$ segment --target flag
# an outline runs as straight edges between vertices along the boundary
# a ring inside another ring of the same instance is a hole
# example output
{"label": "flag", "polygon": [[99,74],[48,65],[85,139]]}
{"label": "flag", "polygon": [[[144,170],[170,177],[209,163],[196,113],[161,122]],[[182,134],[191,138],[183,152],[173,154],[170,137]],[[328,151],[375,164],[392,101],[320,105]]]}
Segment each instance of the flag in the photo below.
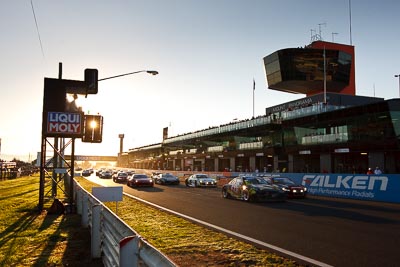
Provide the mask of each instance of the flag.
{"label": "flag", "polygon": [[255,89],[255,80],[253,78],[253,92]]}

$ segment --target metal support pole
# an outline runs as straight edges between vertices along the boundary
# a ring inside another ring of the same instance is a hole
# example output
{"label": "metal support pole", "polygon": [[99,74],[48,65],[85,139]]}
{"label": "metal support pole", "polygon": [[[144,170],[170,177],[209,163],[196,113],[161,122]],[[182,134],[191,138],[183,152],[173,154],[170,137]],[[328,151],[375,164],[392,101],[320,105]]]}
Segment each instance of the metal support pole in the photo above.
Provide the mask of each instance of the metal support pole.
{"label": "metal support pole", "polygon": [[58,168],[59,157],[57,152],[59,147],[59,140],[56,136],[54,139],[53,163],[52,182],[52,196],[54,199],[57,195],[57,177],[58,175],[55,170]]}
{"label": "metal support pole", "polygon": [[91,218],[92,222],[91,233],[91,257],[94,259],[101,258],[101,231],[100,227],[101,223],[101,215],[102,205],[100,204],[95,204],[91,207],[92,211],[92,215]]}
{"label": "metal support pole", "polygon": [[45,171],[46,151],[46,140],[42,133],[41,153],[40,156],[40,173],[39,192],[39,201],[38,206],[39,212],[42,212],[44,204],[44,197],[45,177]]}
{"label": "metal support pole", "polygon": [[[59,159],[58,153],[59,145],[59,139],[60,138],[56,137],[54,139],[54,144],[53,163],[52,182],[52,196],[54,199],[57,195],[57,187],[58,175],[55,171],[59,166],[58,167]],[[62,80],[62,64],[63,63],[59,62],[59,70],[58,79]]]}
{"label": "metal support pole", "polygon": [[71,174],[69,184],[70,188],[69,189],[69,203],[71,211],[71,213],[73,212],[74,196],[74,190],[73,186],[74,176],[75,156],[75,138],[72,138],[71,158]]}
{"label": "metal support pole", "polygon": [[323,56],[323,68],[324,72],[323,76],[324,82],[323,80],[324,86],[324,103],[326,106],[327,102],[327,88],[326,88],[327,86],[326,81],[327,83],[326,78],[326,52],[325,47],[324,45]]}
{"label": "metal support pole", "polygon": [[105,78],[99,79],[97,80],[100,81],[101,81],[115,78],[125,76],[139,73],[144,72],[146,72],[152,75],[157,75],[158,73],[157,71],[151,70],[140,70],[142,71],[138,71],[122,74],[113,76]]}

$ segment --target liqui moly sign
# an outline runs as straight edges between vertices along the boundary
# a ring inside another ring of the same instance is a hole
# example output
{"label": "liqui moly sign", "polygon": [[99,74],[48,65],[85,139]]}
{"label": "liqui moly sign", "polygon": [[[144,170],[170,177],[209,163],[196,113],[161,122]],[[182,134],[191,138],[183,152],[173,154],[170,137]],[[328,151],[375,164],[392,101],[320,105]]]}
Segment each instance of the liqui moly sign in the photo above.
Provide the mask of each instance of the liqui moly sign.
{"label": "liqui moly sign", "polygon": [[82,137],[83,128],[83,114],[79,113],[54,112],[48,112],[47,117],[47,136],[51,136],[74,137]]}

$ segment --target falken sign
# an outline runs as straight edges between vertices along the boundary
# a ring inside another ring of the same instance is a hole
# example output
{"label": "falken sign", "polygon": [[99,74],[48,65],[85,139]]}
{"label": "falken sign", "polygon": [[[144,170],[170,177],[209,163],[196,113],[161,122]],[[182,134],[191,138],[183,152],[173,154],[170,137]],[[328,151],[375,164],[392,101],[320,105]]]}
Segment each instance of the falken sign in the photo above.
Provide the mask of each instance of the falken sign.
{"label": "falken sign", "polygon": [[317,195],[333,197],[358,199],[400,203],[400,174],[394,174],[371,175],[357,174],[320,174],[288,174],[287,176],[307,187],[308,193],[312,195]]}
{"label": "falken sign", "polygon": [[83,114],[79,113],[54,112],[53,112],[47,112],[46,132],[46,136],[65,137],[81,137],[83,132]]}
{"label": "falken sign", "polygon": [[302,183],[304,185],[308,185],[309,190],[308,191],[313,194],[319,194],[319,193],[332,195],[335,196],[354,197],[359,198],[371,198],[371,199],[375,197],[376,192],[382,191],[386,192],[387,190],[389,178],[385,176],[357,175],[338,175],[335,177],[331,177],[331,175],[304,175]]}
{"label": "falken sign", "polygon": [[[400,174],[385,174],[377,175],[355,174],[351,174],[299,173],[254,173],[253,175],[280,177],[286,177],[292,179],[296,184],[301,184],[307,188],[308,194],[339,198],[345,198],[376,201],[400,203]],[[231,172],[233,173],[223,173],[227,177],[235,177],[241,175],[250,175],[247,173]]]}

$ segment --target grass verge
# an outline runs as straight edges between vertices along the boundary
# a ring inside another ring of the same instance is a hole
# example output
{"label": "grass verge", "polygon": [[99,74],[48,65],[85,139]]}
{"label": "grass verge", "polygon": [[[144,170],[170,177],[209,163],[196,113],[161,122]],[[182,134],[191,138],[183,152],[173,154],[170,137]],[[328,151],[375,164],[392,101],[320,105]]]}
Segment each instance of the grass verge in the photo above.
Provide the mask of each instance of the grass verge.
{"label": "grass verge", "polygon": [[[254,246],[201,226],[184,219],[156,209],[124,195],[123,201],[118,203],[118,216],[154,246],[166,255],[179,266],[300,266],[296,262],[282,257],[263,249],[259,249]],[[87,191],[91,192],[91,187],[99,186],[83,178],[77,178],[77,180]],[[108,207],[115,212],[115,203],[105,203]]]}
{"label": "grass verge", "polygon": [[[39,197],[39,176],[24,177],[0,181],[0,266],[102,266],[101,260],[91,260],[90,251],[90,234],[88,230],[80,227],[81,221],[80,216],[75,214],[61,215],[50,215],[46,211],[52,203],[52,201],[45,201],[44,212],[39,212],[37,208]],[[46,184],[46,188],[45,192],[48,192],[50,184]]]}

